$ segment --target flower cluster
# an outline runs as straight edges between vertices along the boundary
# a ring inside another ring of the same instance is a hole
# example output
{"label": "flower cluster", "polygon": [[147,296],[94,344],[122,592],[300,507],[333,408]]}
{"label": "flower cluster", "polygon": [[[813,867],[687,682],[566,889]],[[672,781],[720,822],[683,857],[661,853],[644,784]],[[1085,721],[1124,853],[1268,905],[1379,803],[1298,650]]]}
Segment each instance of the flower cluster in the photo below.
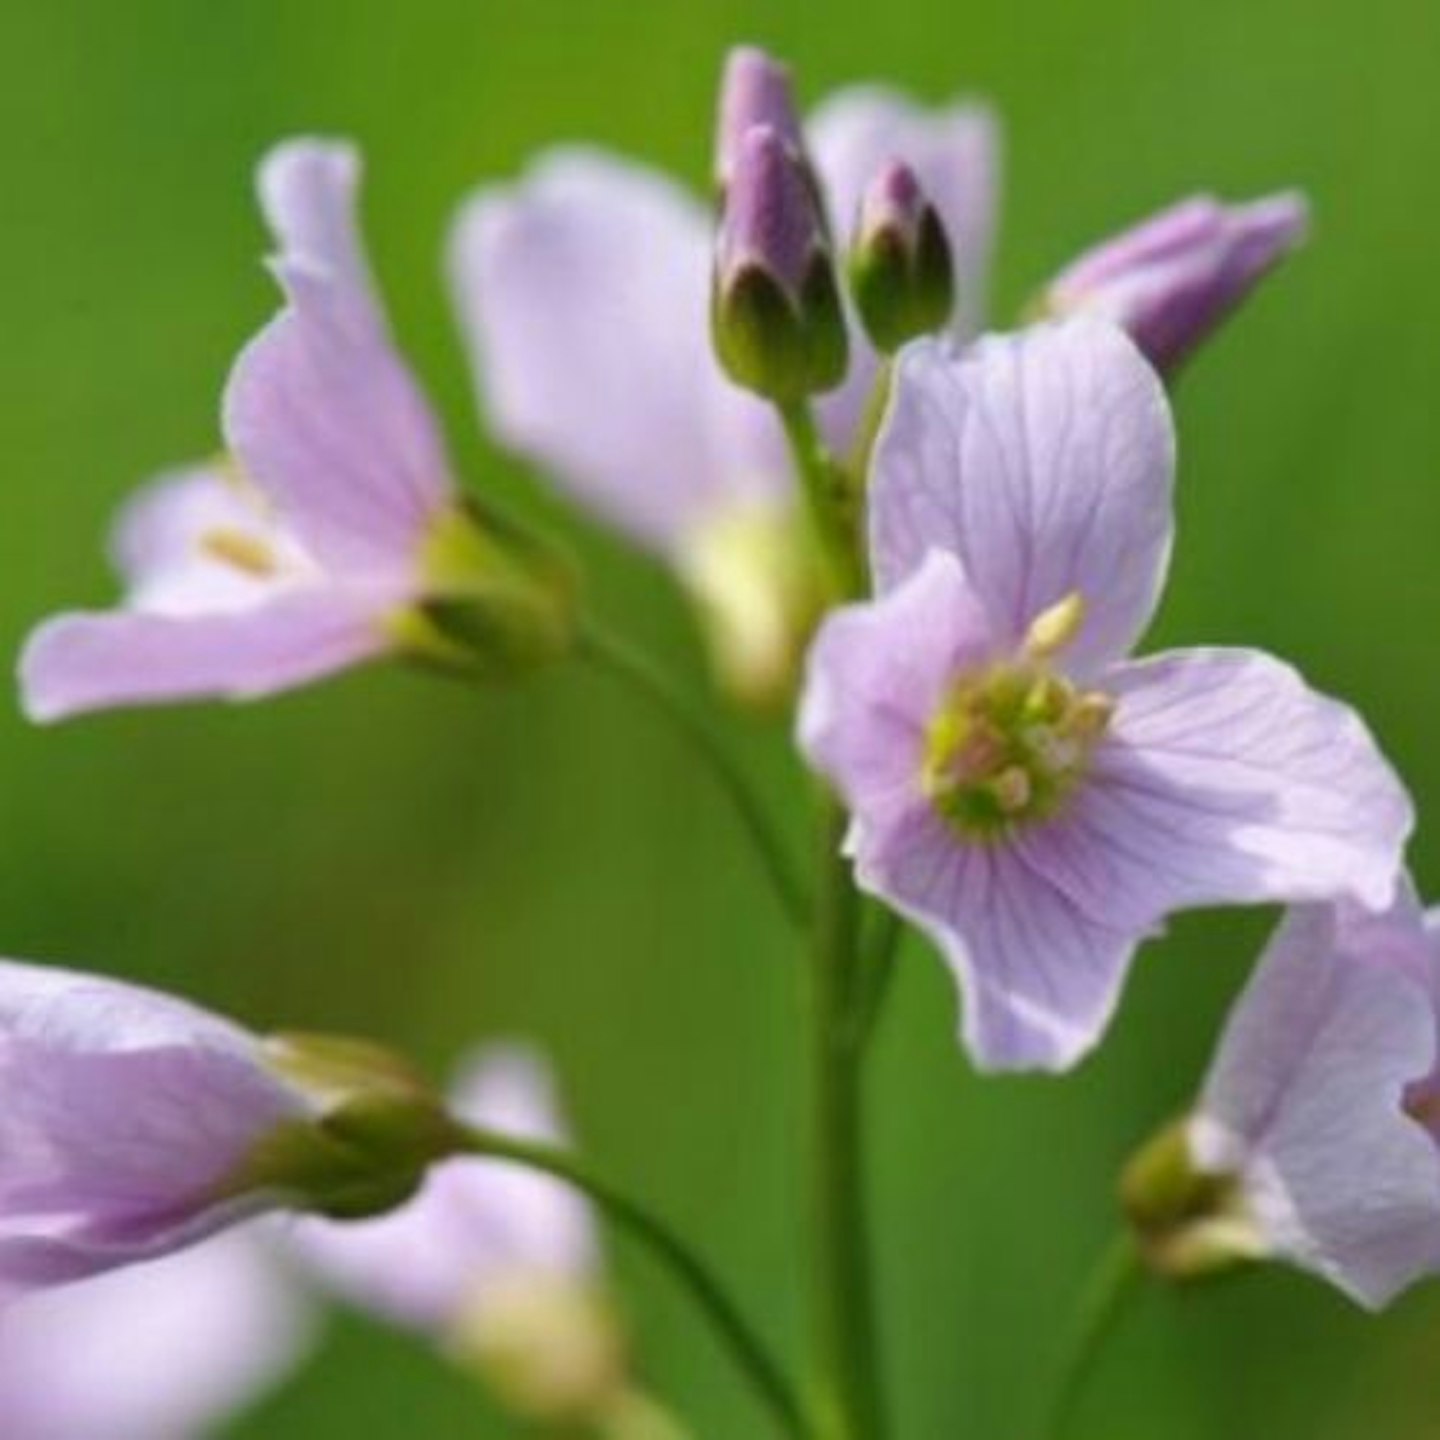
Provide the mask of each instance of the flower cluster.
{"label": "flower cluster", "polygon": [[[592,1204],[648,1242],[697,1298],[787,1434],[869,1440],[882,1432],[859,1225],[857,1072],[891,952],[862,969],[857,890],[931,938],[959,981],[965,1047],[981,1070],[1068,1069],[1096,1045],[1113,1016],[1134,953],[1178,911],[1211,905],[1290,905],[1233,1013],[1195,1107],[1137,1153],[1120,1186],[1135,1249],[1158,1274],[1180,1279],[1271,1256],[1314,1270],[1370,1306],[1440,1268],[1440,921],[1424,913],[1406,869],[1412,801],[1361,718],[1262,651],[1198,646],[1134,658],[1161,598],[1175,537],[1173,382],[1182,364],[1305,234],[1306,205],[1290,194],[1234,206],[1190,198],[1064,267],[1019,329],[986,321],[1001,169],[995,117],[974,101],[929,111],[883,88],[846,90],[802,118],[785,67],[748,47],[731,54],[721,84],[712,212],[671,180],[597,151],[564,149],[464,204],[448,251],[456,301],[490,426],[586,510],[671,566],[705,628],[720,692],[742,703],[793,709],[798,750],[824,783],[828,849],[814,895],[791,882],[763,804],[698,714],[589,615],[561,548],[460,488],[431,408],[396,346],[357,229],[358,156],[339,141],[291,140],[265,158],[258,181],[284,307],[240,353],[223,392],[223,456],[162,477],[124,509],[112,547],[127,590],[117,610],[62,615],[39,626],[20,661],[23,704],[36,721],[129,704],[265,695],[385,656],[493,681],[573,657],[609,664],[668,705],[731,793],[797,914],[816,929],[819,1375],[802,1400],[693,1251],[570,1154],[544,1061],[520,1048],[482,1050],[447,1101],[390,1052],[347,1037],[255,1034],[176,999],[61,969],[0,963],[0,1291],[23,1304],[0,1340],[0,1405],[14,1434],[94,1440],[192,1433],[278,1373],[306,1330],[295,1272],[433,1342],[526,1418],[634,1439],[682,1433],[638,1385],[599,1255]],[[53,1379],[67,1335],[113,1331],[136,1305],[159,1319],[76,1387]],[[162,1374],[178,1343],[194,1362]]]}

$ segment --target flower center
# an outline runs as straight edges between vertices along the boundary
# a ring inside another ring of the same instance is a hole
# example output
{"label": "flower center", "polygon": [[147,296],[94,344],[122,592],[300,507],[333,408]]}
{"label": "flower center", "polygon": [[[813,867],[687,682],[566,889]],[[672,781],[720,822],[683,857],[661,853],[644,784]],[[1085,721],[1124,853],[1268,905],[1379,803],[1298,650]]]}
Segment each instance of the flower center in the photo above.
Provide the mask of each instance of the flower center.
{"label": "flower center", "polygon": [[1109,727],[1115,702],[1102,692],[1082,689],[1055,671],[1050,661],[1074,638],[1084,617],[1081,597],[1076,593],[1037,617],[1018,656],[957,678],[927,727],[921,777],[923,792],[940,815],[968,839],[991,839],[1017,826],[1052,816],[1084,773],[1094,749]]}

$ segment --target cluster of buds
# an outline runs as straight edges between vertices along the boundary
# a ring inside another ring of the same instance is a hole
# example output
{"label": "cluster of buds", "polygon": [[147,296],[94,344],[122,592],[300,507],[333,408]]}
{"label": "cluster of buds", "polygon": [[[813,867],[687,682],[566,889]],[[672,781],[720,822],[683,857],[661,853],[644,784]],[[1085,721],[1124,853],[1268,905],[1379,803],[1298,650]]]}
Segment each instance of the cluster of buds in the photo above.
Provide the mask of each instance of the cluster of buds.
{"label": "cluster of buds", "polygon": [[[717,168],[721,212],[712,291],[713,336],[721,363],[735,383],[781,404],[836,388],[846,376],[850,344],[834,253],[834,230],[796,112],[788,71],[762,52],[742,48],[731,55],[722,87]],[[944,226],[912,167],[897,158],[884,165],[865,190],[857,217],[834,217],[855,227],[848,268],[853,301],[870,340],[883,353],[948,326],[955,306],[953,263]]]}

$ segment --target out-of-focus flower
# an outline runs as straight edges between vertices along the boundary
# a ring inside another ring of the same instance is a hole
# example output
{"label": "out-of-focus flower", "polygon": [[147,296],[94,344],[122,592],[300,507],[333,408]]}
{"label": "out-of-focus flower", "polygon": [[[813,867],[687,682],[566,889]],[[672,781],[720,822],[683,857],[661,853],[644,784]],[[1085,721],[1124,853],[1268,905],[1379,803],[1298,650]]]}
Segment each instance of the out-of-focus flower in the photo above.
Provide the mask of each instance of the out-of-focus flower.
{"label": "out-of-focus flower", "polygon": [[[516,186],[479,191],[460,216],[450,249],[457,304],[475,364],[480,400],[501,440],[542,464],[577,502],[664,558],[698,597],[727,680],[743,694],[762,699],[786,691],[820,604],[818,579],[797,586],[796,576],[815,569],[797,513],[798,493],[782,433],[769,407],[727,380],[711,347],[708,307],[714,222],[706,205],[663,176],[599,152],[572,148],[546,154]],[[969,102],[929,112],[888,90],[843,90],[820,107],[804,130],[802,148],[835,234],[849,234],[865,187],[896,156],[913,166],[952,240],[960,281],[955,334],[973,336],[979,324],[996,211],[997,146],[991,113]],[[783,70],[755,52],[742,52],[726,69],[719,148],[722,157],[753,124],[767,124],[785,138],[790,102]],[[827,441],[842,456],[856,445],[878,360],[858,327],[851,327],[846,381],[818,404]]]}
{"label": "out-of-focus flower", "polygon": [[[605,1295],[600,1257],[590,1208],[572,1189],[549,1177],[501,1161],[457,1156],[436,1166],[409,1204],[379,1219],[343,1224],[313,1220],[299,1221],[292,1234],[301,1255],[339,1294],[393,1322],[420,1331],[481,1373],[516,1412],[537,1418],[574,1420],[602,1412],[625,1392],[625,1355],[619,1322]],[[537,1053],[521,1046],[494,1046],[480,1051],[466,1064],[453,1098],[454,1113],[464,1121],[517,1138],[557,1143],[565,1137],[549,1071]]]}
{"label": "out-of-focus flower", "polygon": [[738,144],[731,180],[725,191],[716,254],[712,307],[712,330],[716,352],[730,378],[748,390],[782,403],[833,388],[844,375],[847,355],[845,319],[823,219],[802,161],[776,129],[762,124],[749,130]]}
{"label": "out-of-focus flower", "polygon": [[287,689],[376,656],[401,653],[453,664],[504,669],[547,658],[565,647],[570,632],[568,590],[552,560],[480,516],[458,493],[435,417],[397,350],[368,269],[357,225],[358,156],[348,145],[299,139],[277,147],[260,166],[259,198],[280,250],[271,265],[285,293],[286,307],[244,350],[231,373],[223,407],[228,459],[162,478],[129,505],[115,535],[115,557],[128,589],[123,607],[111,612],[61,615],[43,624],[30,639],[20,666],[25,706],[32,719],[47,720],[107,707],[217,696],[242,699]]}
{"label": "out-of-focus flower", "polygon": [[1090,315],[1122,325],[1161,372],[1172,373],[1251,292],[1263,277],[1304,240],[1308,228],[1309,208],[1303,196],[1286,192],[1241,205],[1227,205],[1210,196],[1196,196],[1167,209],[1087,252],[1060,273],[1046,291],[1042,307],[1054,316]]}
{"label": "out-of-focus flower", "polygon": [[0,961],[0,1156],[0,1291],[18,1292],[64,1282],[178,1250],[258,1212],[284,1207],[344,1215],[377,1213],[407,1198],[430,1161],[449,1150],[453,1133],[441,1104],[391,1056],[359,1042],[303,1037],[262,1038],[178,999],[97,976]]}
{"label": "out-of-focus flower", "polygon": [[835,784],[855,817],[849,841],[859,883],[920,925],[940,946],[965,988],[965,1040],[984,1067],[1065,1067],[1086,1052],[1107,1025],[1134,950],[1174,910],[1205,904],[1350,897],[1372,909],[1389,905],[1413,816],[1407,794],[1354,712],[1309,690],[1294,670],[1254,650],[1196,649],[1127,661],[1159,598],[1172,540],[1173,429],[1161,381],[1119,329],[1096,321],[1074,321],[982,341],[958,359],[936,343],[918,342],[903,353],[872,476],[871,557],[879,598],[832,615],[813,647],[799,731],[811,762]]}
{"label": "out-of-focus flower", "polygon": [[1281,1258],[1328,1279],[1361,1304],[1379,1308],[1410,1283],[1440,1268],[1440,1125],[1437,1121],[1437,1035],[1440,1031],[1440,946],[1433,916],[1427,924],[1407,884],[1388,913],[1377,915],[1348,906],[1300,906],[1287,914],[1232,1012],[1194,1114],[1164,1131],[1137,1155],[1127,1172],[1121,1192],[1146,1258],[1161,1273],[1181,1279],[1260,1258]]}
{"label": "out-of-focus flower", "polygon": [[303,1296],[277,1260],[273,1247],[252,1227],[244,1227],[179,1253],[29,1297],[8,1310],[0,1324],[0,1415],[6,1440],[199,1440],[278,1384],[308,1349],[311,1316]]}
{"label": "out-of-focus flower", "polygon": [[870,340],[884,353],[892,353],[909,340],[942,330],[955,305],[953,262],[943,225],[913,170],[902,162],[892,162],[880,171],[864,195],[848,264],[854,300]]}

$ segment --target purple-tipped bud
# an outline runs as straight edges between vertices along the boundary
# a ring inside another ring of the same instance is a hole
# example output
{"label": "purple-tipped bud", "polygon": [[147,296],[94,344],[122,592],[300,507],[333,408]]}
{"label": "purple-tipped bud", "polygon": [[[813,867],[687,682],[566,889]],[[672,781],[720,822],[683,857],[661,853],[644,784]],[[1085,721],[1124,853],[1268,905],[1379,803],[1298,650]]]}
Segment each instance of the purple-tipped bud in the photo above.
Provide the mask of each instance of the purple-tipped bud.
{"label": "purple-tipped bud", "polygon": [[881,353],[892,353],[909,340],[944,328],[951,319],[955,302],[954,268],[949,242],[939,215],[927,197],[915,172],[903,162],[893,161],[883,168],[864,192],[849,265],[852,294],[869,337]]}
{"label": "purple-tipped bud", "polygon": [[1233,207],[1205,195],[1184,201],[1082,255],[1054,280],[1046,293],[1044,308],[1055,315],[1089,314],[1112,320],[1126,329],[1156,367],[1165,372],[1174,371],[1226,316],[1248,296],[1260,279],[1306,237],[1309,211],[1304,196],[1287,192]]}
{"label": "purple-tipped bud", "polygon": [[728,374],[736,383],[771,399],[786,401],[831,388],[843,378],[848,353],[843,313],[823,223],[800,159],[776,129],[759,125],[747,132],[738,150],[733,178],[726,192],[717,245],[712,313],[715,347]]}
{"label": "purple-tipped bud", "polygon": [[746,135],[757,126],[769,126],[799,157],[804,149],[800,123],[794,100],[790,69],[756,46],[738,46],[728,53],[721,83],[717,126],[716,177],[722,196],[733,181]]}

